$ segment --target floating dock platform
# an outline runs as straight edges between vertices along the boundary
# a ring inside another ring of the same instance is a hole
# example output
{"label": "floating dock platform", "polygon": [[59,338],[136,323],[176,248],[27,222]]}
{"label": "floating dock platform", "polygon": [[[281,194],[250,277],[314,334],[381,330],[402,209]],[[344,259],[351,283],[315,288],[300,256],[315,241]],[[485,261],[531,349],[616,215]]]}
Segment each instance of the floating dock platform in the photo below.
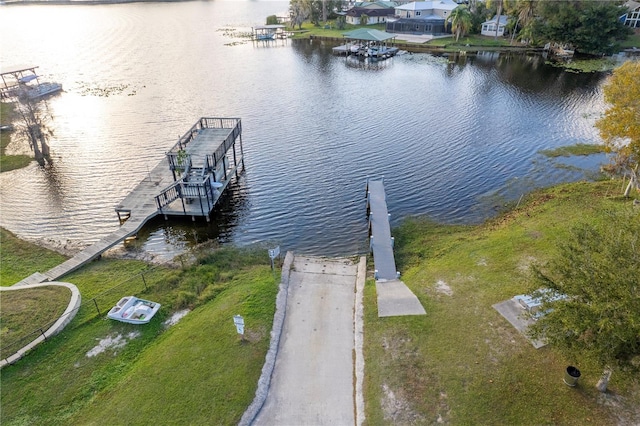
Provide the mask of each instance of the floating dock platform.
{"label": "floating dock platform", "polygon": [[374,262],[378,311],[378,316],[383,317],[413,315],[425,315],[426,312],[416,295],[400,280],[400,274],[397,270],[393,251],[394,241],[391,233],[383,179],[378,180],[367,180],[367,210],[369,221],[370,250],[374,256]]}

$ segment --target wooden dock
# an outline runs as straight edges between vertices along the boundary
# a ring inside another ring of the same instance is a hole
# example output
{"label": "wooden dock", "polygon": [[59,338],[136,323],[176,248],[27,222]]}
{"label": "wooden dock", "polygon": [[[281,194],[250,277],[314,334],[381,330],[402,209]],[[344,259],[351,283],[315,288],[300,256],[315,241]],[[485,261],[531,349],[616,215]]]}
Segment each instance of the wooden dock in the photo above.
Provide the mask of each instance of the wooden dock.
{"label": "wooden dock", "polygon": [[238,177],[244,166],[240,118],[201,118],[166,154],[167,161],[161,161],[137,187],[115,208],[121,222],[130,220],[132,216],[147,216],[152,209],[166,218],[170,216],[190,216],[194,221],[196,217],[204,217],[208,221],[212,211],[233,177]]}
{"label": "wooden dock", "polygon": [[83,250],[61,264],[43,273],[35,273],[19,282],[18,285],[33,284],[48,281],[54,281],[98,257],[105,251],[113,247],[124,240],[137,234],[147,221],[158,215],[171,216],[191,216],[194,221],[196,217],[205,217],[208,221],[212,211],[233,177],[237,177],[244,167],[241,133],[241,122],[239,118],[202,118],[166,153],[166,158],[158,163],[115,209],[121,224],[118,230]]}
{"label": "wooden dock", "polygon": [[370,248],[374,256],[374,262],[377,298],[378,316],[382,317],[416,315],[426,315],[425,311],[417,296],[399,279],[401,274],[397,271],[393,252],[394,240],[391,233],[383,179],[378,180],[367,180],[367,210],[369,221]]}

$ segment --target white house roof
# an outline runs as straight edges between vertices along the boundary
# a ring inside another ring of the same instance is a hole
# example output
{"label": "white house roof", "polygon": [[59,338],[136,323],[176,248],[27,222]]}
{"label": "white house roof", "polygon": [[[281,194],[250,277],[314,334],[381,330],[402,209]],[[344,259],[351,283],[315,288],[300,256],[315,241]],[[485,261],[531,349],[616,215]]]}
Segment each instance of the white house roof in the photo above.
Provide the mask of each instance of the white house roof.
{"label": "white house roof", "polygon": [[[500,18],[499,25],[506,25],[508,21],[508,16],[506,15],[501,15]],[[498,17],[494,16],[491,20],[483,22],[482,25],[489,24],[495,24],[497,19],[496,18]]]}
{"label": "white house roof", "polygon": [[429,10],[452,10],[459,6],[457,3],[452,0],[434,0],[436,1],[418,2],[414,2],[399,6],[394,9],[398,10],[418,11]]}
{"label": "white house roof", "polygon": [[640,2],[634,1],[627,1],[624,5],[628,10],[633,11],[639,8],[640,6]]}

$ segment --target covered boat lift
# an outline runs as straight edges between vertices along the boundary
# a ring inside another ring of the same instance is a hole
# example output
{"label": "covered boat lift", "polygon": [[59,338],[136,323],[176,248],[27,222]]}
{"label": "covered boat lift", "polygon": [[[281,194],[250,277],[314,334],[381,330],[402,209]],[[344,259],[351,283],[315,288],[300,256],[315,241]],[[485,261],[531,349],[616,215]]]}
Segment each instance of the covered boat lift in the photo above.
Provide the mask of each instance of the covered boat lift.
{"label": "covered boat lift", "polygon": [[374,29],[361,28],[350,32],[344,33],[343,37],[349,41],[344,45],[333,48],[335,54],[355,55],[362,58],[385,59],[393,56],[398,52],[398,48],[388,44],[389,40],[393,41],[398,35]]}
{"label": "covered boat lift", "polygon": [[285,25],[277,24],[272,24],[270,25],[266,25],[254,27],[252,28],[253,32],[253,36],[255,40],[273,40],[277,38],[287,38],[287,33],[283,30],[286,28]]}
{"label": "covered boat lift", "polygon": [[34,99],[62,90],[62,85],[57,83],[45,82],[40,82],[39,77],[36,72],[37,66],[18,65],[16,66],[3,67],[0,71],[0,77],[2,80],[2,87],[0,87],[0,98],[5,99],[9,99],[14,98],[24,92],[29,98]]}

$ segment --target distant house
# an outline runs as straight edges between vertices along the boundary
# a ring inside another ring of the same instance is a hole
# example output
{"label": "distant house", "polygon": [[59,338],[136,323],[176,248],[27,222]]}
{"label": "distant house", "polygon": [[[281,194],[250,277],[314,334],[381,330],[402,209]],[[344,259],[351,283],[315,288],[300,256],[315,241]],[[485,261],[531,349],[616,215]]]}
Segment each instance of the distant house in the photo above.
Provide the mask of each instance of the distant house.
{"label": "distant house", "polygon": [[386,23],[388,19],[393,17],[395,13],[395,9],[392,7],[353,7],[346,12],[346,22],[355,25],[361,25],[361,19],[362,15],[367,15],[367,25],[371,25],[381,23]]}
{"label": "distant house", "polygon": [[394,8],[401,3],[394,1],[362,1],[360,2],[355,2],[352,7],[356,7],[372,9],[389,8]]}
{"label": "distant house", "polygon": [[402,5],[395,8],[396,20],[387,20],[386,31],[388,32],[421,35],[437,35],[446,33],[446,22],[452,11],[459,5],[451,0],[437,0],[426,2],[414,2]]}
{"label": "distant house", "polygon": [[436,18],[437,17],[447,19],[450,15],[452,10],[459,6],[454,0],[437,0],[431,1],[414,2],[395,7],[396,16],[400,18],[405,18],[426,19],[432,17]]}
{"label": "distant house", "polygon": [[628,1],[621,7],[626,8],[627,12],[619,18],[623,24],[632,28],[640,28],[640,2],[632,1]]}
{"label": "distant house", "polygon": [[505,31],[506,26],[508,21],[508,16],[504,15],[501,15],[498,22],[497,16],[495,16],[490,20],[482,23],[481,35],[490,36],[496,36],[496,23],[497,25],[497,36],[503,36]]}

